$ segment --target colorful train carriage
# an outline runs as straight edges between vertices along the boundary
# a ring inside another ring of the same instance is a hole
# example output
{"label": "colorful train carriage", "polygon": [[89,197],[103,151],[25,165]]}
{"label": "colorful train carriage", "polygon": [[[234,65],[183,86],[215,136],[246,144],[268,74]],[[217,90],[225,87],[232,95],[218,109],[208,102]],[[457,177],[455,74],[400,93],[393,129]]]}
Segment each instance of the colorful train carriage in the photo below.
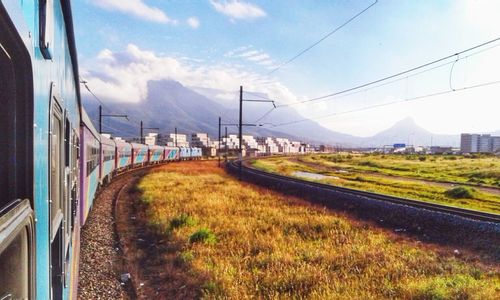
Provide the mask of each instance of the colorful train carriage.
{"label": "colorful train carriage", "polygon": [[135,165],[140,165],[144,164],[148,162],[148,146],[143,144],[132,143],[132,150],[133,148],[132,157],[132,164]]}
{"label": "colorful train carriage", "polygon": [[152,145],[154,146],[149,146],[149,162],[152,163],[158,163],[164,161],[165,149],[164,147],[156,145]]}
{"label": "colorful train carriage", "polygon": [[165,160],[168,161],[176,161],[180,160],[180,148],[176,147],[165,147]]}
{"label": "colorful train carriage", "polygon": [[85,224],[88,214],[92,206],[94,198],[100,182],[100,136],[94,127],[88,116],[84,110],[82,110],[82,119],[80,135],[81,140],[80,155],[82,162],[80,170],[81,190],[80,200],[81,225]]}
{"label": "colorful train carriage", "polygon": [[0,1],[0,102],[3,106],[0,110],[0,240],[0,298],[25,299],[67,299],[76,298],[77,277],[78,273],[79,226],[78,160],[80,111],[79,82],[77,59],[69,0],[41,0],[37,1]]}
{"label": "colorful train carriage", "polygon": [[116,148],[115,160],[116,162],[116,168],[114,168],[118,171],[122,170],[131,166],[132,162],[132,146],[130,143],[120,140],[115,140]]}
{"label": "colorful train carriage", "polygon": [[116,166],[115,158],[116,150],[116,146],[115,141],[111,139],[107,136],[101,133],[101,138],[100,161],[100,179],[101,185],[110,181],[114,170]]}

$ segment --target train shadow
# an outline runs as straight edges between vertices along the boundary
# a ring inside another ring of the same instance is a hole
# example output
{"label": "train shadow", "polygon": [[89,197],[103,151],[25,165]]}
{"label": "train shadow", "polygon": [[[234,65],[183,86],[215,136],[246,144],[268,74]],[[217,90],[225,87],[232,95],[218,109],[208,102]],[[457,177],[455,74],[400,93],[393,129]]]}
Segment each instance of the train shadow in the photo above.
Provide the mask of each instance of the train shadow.
{"label": "train shadow", "polygon": [[209,275],[201,274],[192,267],[188,259],[184,259],[181,255],[185,241],[168,234],[161,232],[155,227],[149,224],[146,211],[148,205],[141,201],[142,192],[136,187],[140,179],[144,174],[133,179],[125,189],[117,203],[115,216],[120,245],[124,254],[126,270],[131,276],[131,282],[136,298],[147,299],[155,298],[162,299],[198,299],[202,297],[204,284],[209,281]]}

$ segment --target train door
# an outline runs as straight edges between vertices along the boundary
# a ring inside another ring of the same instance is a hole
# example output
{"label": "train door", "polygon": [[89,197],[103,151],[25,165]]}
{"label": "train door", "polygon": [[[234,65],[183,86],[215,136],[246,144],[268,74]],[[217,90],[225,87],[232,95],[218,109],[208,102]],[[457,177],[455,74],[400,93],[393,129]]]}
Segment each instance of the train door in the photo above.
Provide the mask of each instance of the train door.
{"label": "train door", "polygon": [[33,79],[30,55],[3,5],[0,0],[0,171],[0,299],[33,299],[35,294],[34,281],[35,251],[33,202],[33,179]]}
{"label": "train door", "polygon": [[62,296],[63,290],[63,258],[64,238],[65,234],[64,229],[64,200],[65,187],[64,182],[65,172],[63,168],[64,160],[63,162],[64,154],[63,150],[64,140],[64,133],[63,112],[57,97],[52,94],[51,101],[50,130],[49,148],[50,158],[50,197],[49,203],[50,219],[49,223],[50,231],[50,260],[51,294],[51,299],[58,299]]}

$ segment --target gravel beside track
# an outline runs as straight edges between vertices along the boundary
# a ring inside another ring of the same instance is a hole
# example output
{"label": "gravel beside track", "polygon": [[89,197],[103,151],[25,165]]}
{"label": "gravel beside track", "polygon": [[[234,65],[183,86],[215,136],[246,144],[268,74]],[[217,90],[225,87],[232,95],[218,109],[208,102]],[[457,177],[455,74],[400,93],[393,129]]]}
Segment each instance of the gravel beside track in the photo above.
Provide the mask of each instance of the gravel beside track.
{"label": "gravel beside track", "polygon": [[80,262],[78,296],[79,299],[129,299],[126,287],[121,285],[120,276],[122,269],[122,255],[117,243],[117,239],[114,227],[114,211],[113,213],[114,200],[120,190],[132,177],[128,174],[119,178],[103,189],[95,200],[93,206],[86,223],[81,232]]}

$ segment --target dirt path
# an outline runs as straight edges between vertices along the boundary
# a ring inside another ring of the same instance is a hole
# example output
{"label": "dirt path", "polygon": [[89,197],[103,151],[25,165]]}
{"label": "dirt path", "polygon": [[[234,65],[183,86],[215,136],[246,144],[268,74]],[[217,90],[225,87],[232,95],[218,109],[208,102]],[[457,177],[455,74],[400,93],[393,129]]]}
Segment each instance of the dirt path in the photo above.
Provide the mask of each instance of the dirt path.
{"label": "dirt path", "polygon": [[[500,196],[500,189],[495,188],[491,187],[486,187],[461,183],[451,183],[439,182],[422,179],[418,179],[400,176],[394,175],[389,175],[381,174],[376,172],[364,171],[360,171],[358,170],[354,173],[363,174],[368,174],[375,177],[386,179],[396,180],[415,183],[425,184],[435,186],[443,187],[448,189],[459,185],[465,185],[470,186],[482,192],[488,193]],[[315,163],[302,161],[300,158],[290,158],[290,161],[296,162],[318,170],[334,172],[339,170],[338,168],[325,166]],[[348,171],[352,174],[354,172]]]}

